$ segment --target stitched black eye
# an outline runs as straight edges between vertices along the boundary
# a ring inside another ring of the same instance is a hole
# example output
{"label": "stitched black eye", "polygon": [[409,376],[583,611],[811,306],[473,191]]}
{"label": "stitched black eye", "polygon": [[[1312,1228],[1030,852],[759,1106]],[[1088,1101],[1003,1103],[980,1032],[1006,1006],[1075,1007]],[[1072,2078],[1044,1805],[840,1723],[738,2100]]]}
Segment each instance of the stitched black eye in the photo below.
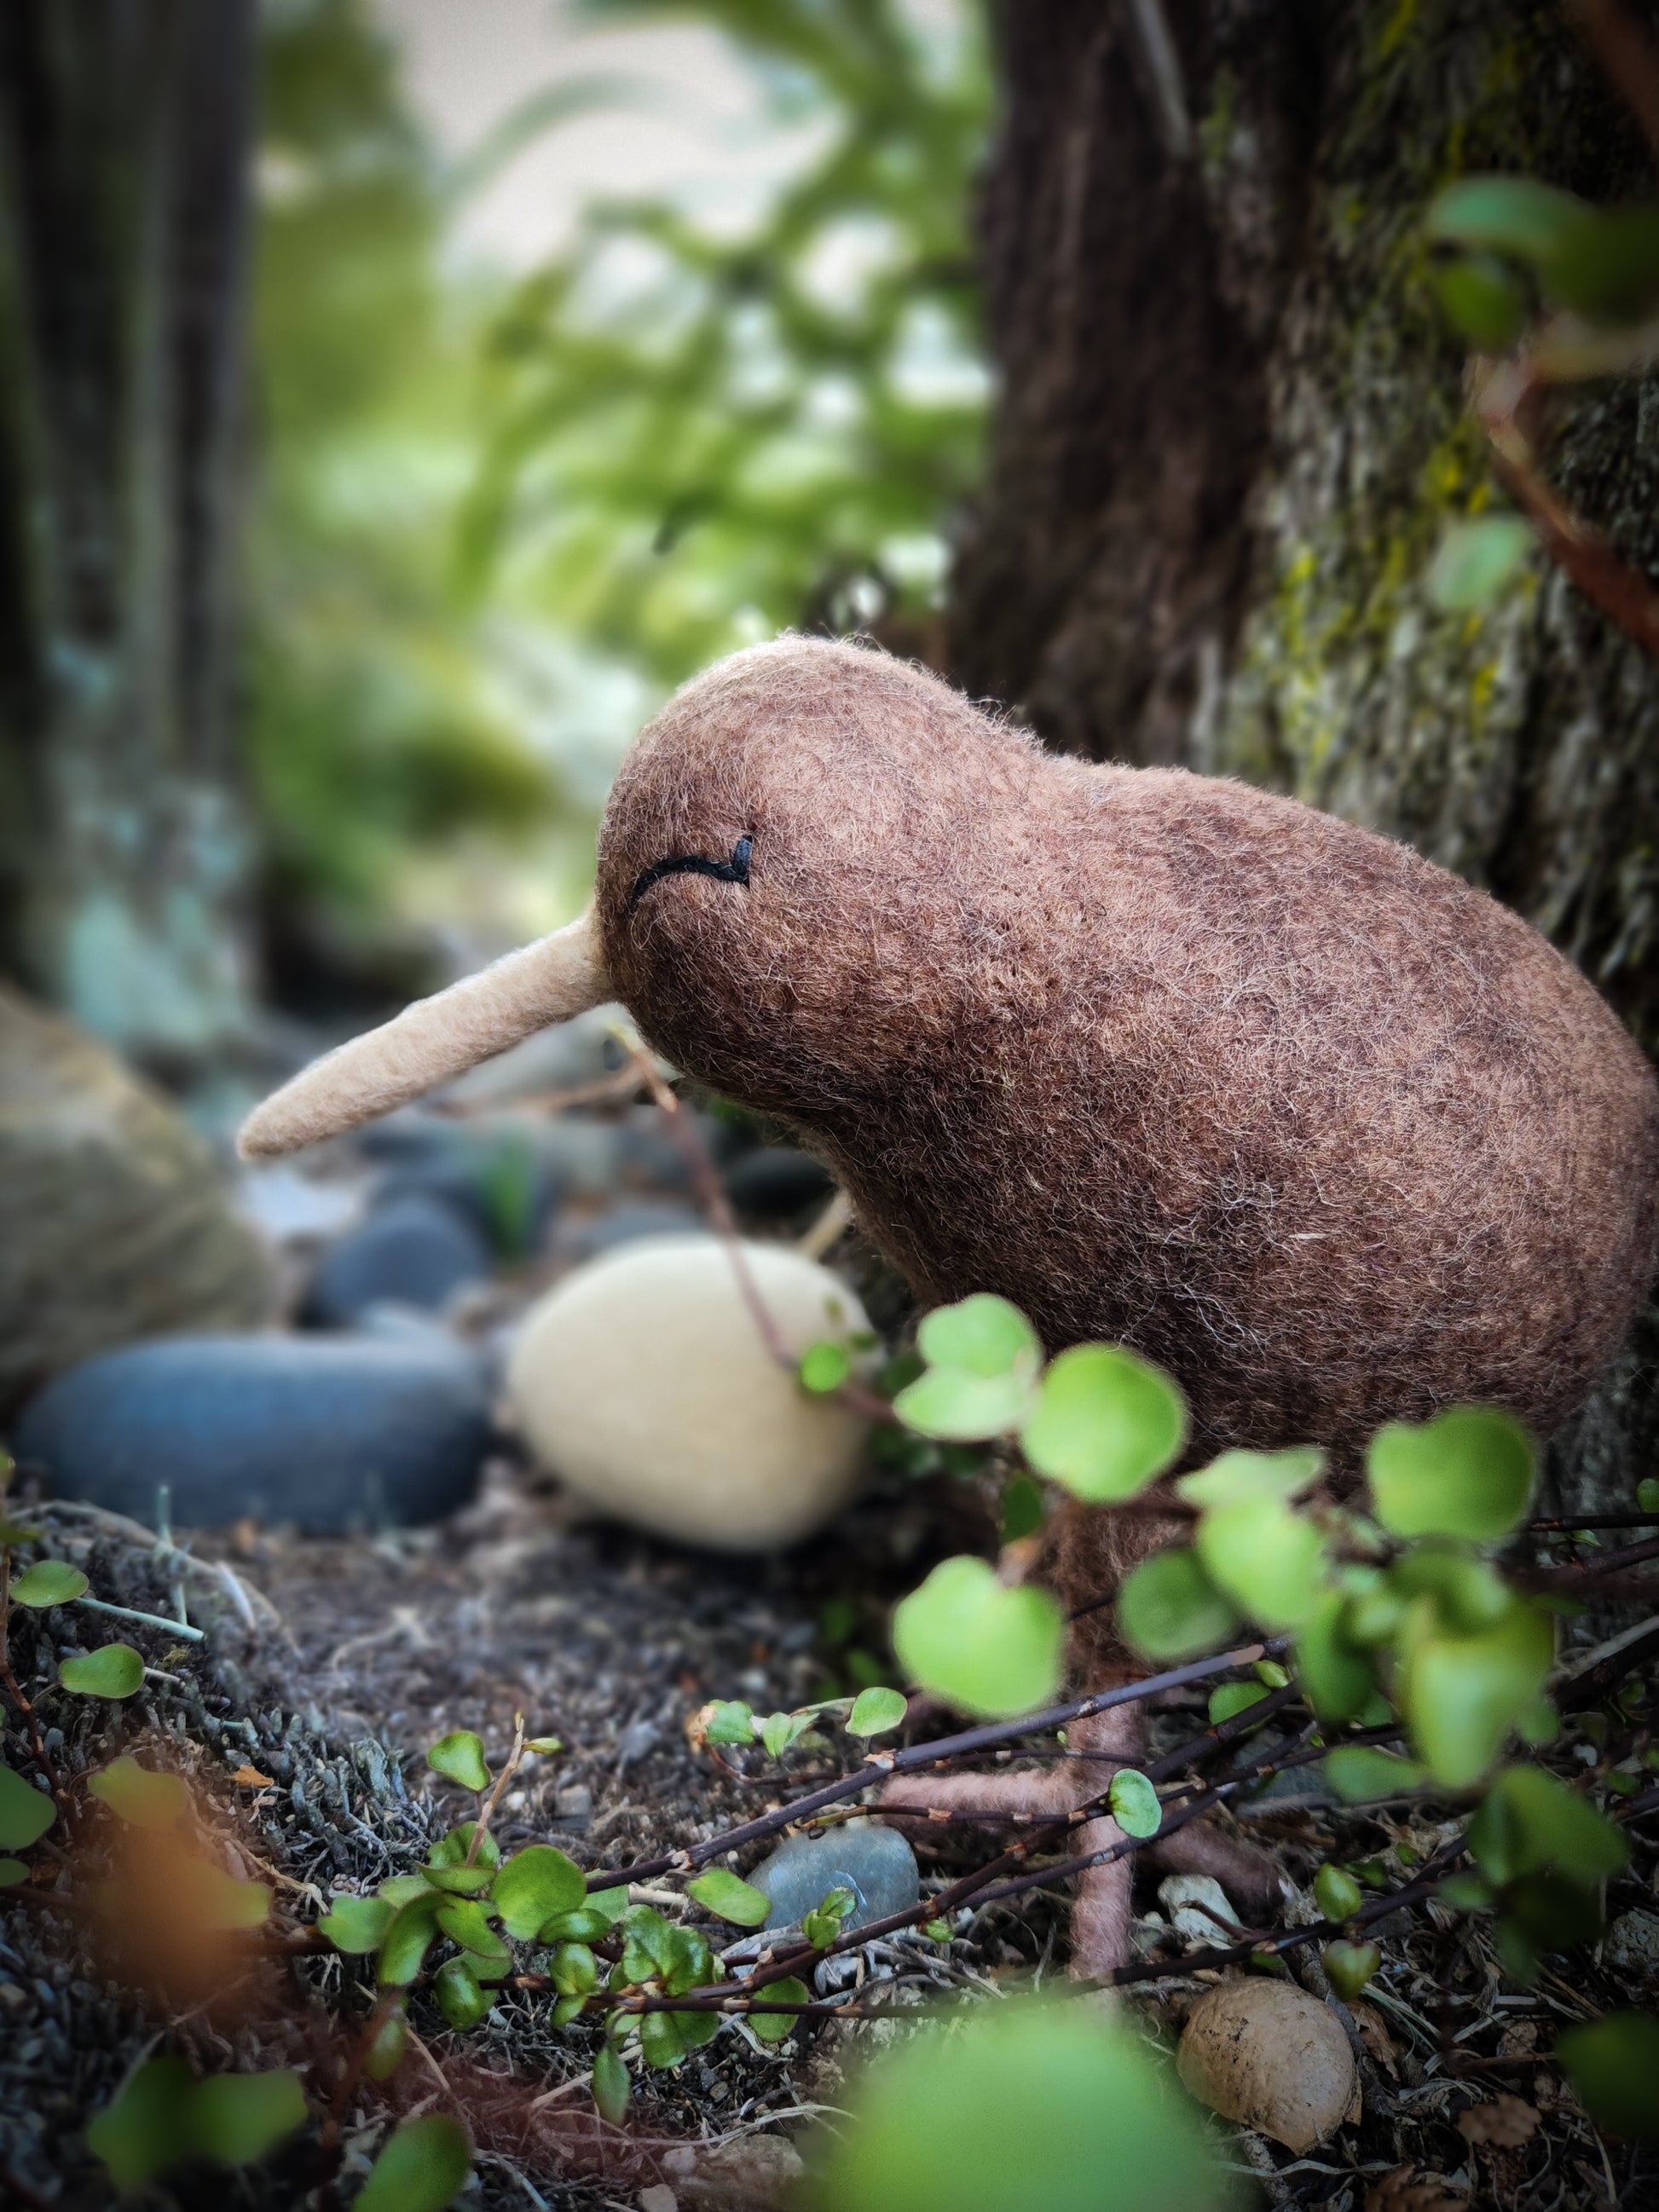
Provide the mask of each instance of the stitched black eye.
{"label": "stitched black eye", "polygon": [[748,884],[753,839],[746,835],[737,842],[729,861],[717,861],[699,854],[675,854],[657,861],[641,872],[633,887],[627,904],[629,912],[645,894],[663,878],[679,872],[700,874],[720,881]]}

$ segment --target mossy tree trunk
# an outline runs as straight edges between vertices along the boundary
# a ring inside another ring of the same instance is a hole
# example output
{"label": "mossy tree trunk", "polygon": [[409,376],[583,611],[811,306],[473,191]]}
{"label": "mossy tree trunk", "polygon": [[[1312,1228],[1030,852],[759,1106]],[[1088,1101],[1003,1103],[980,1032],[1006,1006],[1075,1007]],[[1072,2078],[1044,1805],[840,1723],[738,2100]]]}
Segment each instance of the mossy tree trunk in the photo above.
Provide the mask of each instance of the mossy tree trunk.
{"label": "mossy tree trunk", "polygon": [[[1555,0],[1053,0],[1000,11],[1005,116],[982,210],[991,325],[1004,382],[990,482],[959,559],[953,613],[953,672],[972,690],[1008,701],[1054,744],[1094,756],[1244,775],[1403,838],[1516,906],[1584,967],[1653,1049],[1659,1041],[1659,671],[1541,562],[1486,616],[1450,618],[1430,607],[1423,579],[1444,525],[1496,497],[1480,441],[1463,410],[1462,348],[1444,332],[1425,280],[1422,211],[1443,182],[1478,169],[1525,171],[1603,201],[1655,188],[1644,144]],[[1659,572],[1659,381],[1601,386],[1562,408],[1548,463],[1565,494],[1650,573]],[[1577,1493],[1624,1501],[1659,1459],[1653,1316],[1612,1385],[1560,1449]]]}
{"label": "mossy tree trunk", "polygon": [[0,0],[0,967],[143,1060],[186,1074],[245,1034],[240,899],[247,872],[232,730],[234,544],[237,524],[253,3],[237,0]]}

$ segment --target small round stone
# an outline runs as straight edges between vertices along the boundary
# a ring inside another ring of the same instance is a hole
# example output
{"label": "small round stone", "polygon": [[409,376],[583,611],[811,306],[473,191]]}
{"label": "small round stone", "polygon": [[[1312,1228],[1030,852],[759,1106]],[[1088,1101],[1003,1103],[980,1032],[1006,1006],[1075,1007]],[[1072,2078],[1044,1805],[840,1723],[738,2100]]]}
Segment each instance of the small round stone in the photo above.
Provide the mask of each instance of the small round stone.
{"label": "small round stone", "polygon": [[[836,1400],[811,1396],[766,1346],[723,1242],[699,1235],[634,1243],[578,1269],[531,1309],[508,1361],[507,1391],[515,1420],[538,1458],[577,1494],[606,1512],[659,1534],[716,1549],[754,1551],[791,1543],[824,1523],[858,1487],[867,1422]],[[781,1246],[745,1243],[740,1249],[752,1284],[793,1358],[820,1340],[849,1341],[869,1328],[856,1296],[830,1272]]]}
{"label": "small round stone", "polygon": [[770,1854],[746,1879],[773,1901],[765,1925],[769,1929],[796,1925],[836,1887],[850,1888],[854,1904],[842,1923],[844,1933],[915,1905],[920,1897],[918,1867],[909,1842],[896,1830],[854,1818],[818,1838],[790,1838]]}
{"label": "small round stone", "polygon": [[1210,2108],[1283,2144],[1301,2156],[1328,2139],[1347,2117],[1358,2117],[1357,2074],[1346,2036],[1332,2010],[1291,1983],[1249,1974],[1231,1978],[1200,1996],[1188,2016],[1177,2055],[1177,2071],[1189,2092]]}

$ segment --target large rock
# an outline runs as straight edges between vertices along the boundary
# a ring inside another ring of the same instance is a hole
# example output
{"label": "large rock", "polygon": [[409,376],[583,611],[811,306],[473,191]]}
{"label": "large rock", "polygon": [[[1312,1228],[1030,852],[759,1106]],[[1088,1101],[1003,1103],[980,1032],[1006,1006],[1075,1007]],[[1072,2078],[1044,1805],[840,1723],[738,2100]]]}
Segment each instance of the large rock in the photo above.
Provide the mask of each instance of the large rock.
{"label": "large rock", "polygon": [[233,1212],[211,1156],[185,1121],[80,1030],[0,988],[0,1420],[32,1390],[76,1363],[113,1346],[173,1331],[257,1327],[270,1313],[275,1292],[269,1261],[254,1232]]}
{"label": "large rock", "polygon": [[40,1467],[54,1495],[88,1501],[149,1523],[161,1482],[169,1485],[173,1519],[187,1527],[225,1526],[247,1516],[324,1534],[436,1520],[469,1499],[492,1431],[481,1363],[436,1329],[416,1328],[358,1338],[209,1337],[166,1340],[111,1352],[59,1377],[27,1407],[14,1436],[19,1462]]}
{"label": "large rock", "polygon": [[[860,1478],[866,1423],[839,1401],[810,1396],[765,1344],[723,1243],[702,1235],[635,1243],[575,1271],[532,1309],[509,1358],[507,1387],[515,1419],[538,1456],[568,1487],[601,1509],[659,1534],[720,1549],[757,1550],[793,1542],[819,1526],[851,1498]],[[796,1357],[820,1340],[853,1340],[869,1328],[857,1297],[835,1274],[784,1248],[749,1243],[741,1248],[751,1279],[782,1341]]]}

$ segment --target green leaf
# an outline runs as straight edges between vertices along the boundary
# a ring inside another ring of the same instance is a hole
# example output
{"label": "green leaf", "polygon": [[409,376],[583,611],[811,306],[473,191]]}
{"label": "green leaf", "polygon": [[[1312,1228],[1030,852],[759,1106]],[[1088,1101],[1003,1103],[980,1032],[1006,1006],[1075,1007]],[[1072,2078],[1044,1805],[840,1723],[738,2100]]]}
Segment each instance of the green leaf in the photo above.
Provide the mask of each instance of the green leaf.
{"label": "green leaf", "polygon": [[563,1748],[563,1740],[553,1735],[545,1735],[528,1739],[525,1747],[526,1751],[542,1756],[552,1756]]}
{"label": "green leaf", "polygon": [[1022,1314],[1008,1302],[987,1293],[976,1293],[958,1304],[933,1310],[924,1318],[918,1331],[918,1347],[927,1366],[921,1377],[896,1394],[893,1408],[902,1422],[921,1435],[944,1440],[974,1441],[1006,1433],[1017,1425],[1029,1401],[1042,1358],[1040,1343]]}
{"label": "green leaf", "polygon": [[61,1686],[76,1693],[118,1701],[134,1695],[143,1684],[144,1668],[141,1655],[131,1646],[119,1641],[100,1648],[88,1655],[62,1660],[58,1670]]}
{"label": "green leaf", "polygon": [[1490,175],[1464,179],[1443,190],[1431,205],[1427,220],[1428,234],[1434,241],[1504,255],[1548,274],[1579,249],[1596,211],[1577,196],[1527,177]]}
{"label": "green leaf", "polygon": [[30,1869],[24,1862],[11,1856],[0,1856],[0,1889],[18,1886],[27,1881]]}
{"label": "green leaf", "polygon": [[921,1436],[941,1441],[976,1442],[1004,1435],[1016,1428],[1030,1398],[1030,1380],[1014,1375],[981,1378],[955,1369],[931,1368],[893,1400],[894,1413],[908,1428]]}
{"label": "green leaf", "polygon": [[944,1560],[896,1610],[892,1629],[893,1649],[907,1676],[959,1709],[985,1717],[1003,1717],[1030,1711],[1053,1699],[1061,1679],[1064,1623],[1059,1607],[1048,1592],[1030,1586],[1006,1589],[986,1562],[968,1555]]}
{"label": "green leaf", "polygon": [[53,1825],[58,1814],[52,1796],[36,1789],[9,1768],[0,1765],[0,1847],[11,1851],[30,1848]]}
{"label": "green leaf", "polygon": [[1245,1614],[1273,1632],[1297,1627],[1313,1611],[1328,1559],[1324,1541],[1316,1525],[1275,1497],[1246,1497],[1205,1513],[1195,1536],[1198,1556],[1212,1583]]}
{"label": "green leaf", "polygon": [[1372,1438],[1367,1455],[1367,1470],[1377,1519],[1392,1534],[1407,1538],[1445,1534],[1480,1542],[1492,1542],[1509,1534],[1526,1516],[1536,1471],[1534,1450],[1525,1429],[1507,1413],[1485,1406],[1451,1408],[1422,1425],[1388,1424]]}
{"label": "green leaf", "polygon": [[160,1832],[173,1831],[190,1809],[190,1795],[183,1778],[174,1773],[145,1769],[131,1755],[123,1755],[88,1778],[88,1793],[103,1802],[129,1824]]}
{"label": "green leaf", "polygon": [[613,1923],[613,1917],[594,1905],[585,1905],[571,1911],[553,1916],[538,1932],[538,1940],[544,1943],[574,1941],[586,1943],[604,1936]]}
{"label": "green leaf", "polygon": [[1353,1803],[1398,1796],[1417,1790],[1428,1778],[1428,1769],[1423,1765],[1369,1746],[1344,1745],[1329,1751],[1322,1765],[1328,1785],[1345,1802]]}
{"label": "green leaf", "polygon": [[352,2212],[445,2212],[465,2187],[473,2170],[470,2140],[461,2124],[447,2114],[430,2113],[400,2125],[377,2158],[362,2190],[353,2201]]}
{"label": "green leaf", "polygon": [[1425,580],[1429,602],[1442,613],[1466,615],[1481,613],[1492,604],[1519,571],[1535,543],[1532,526],[1519,517],[1496,514],[1449,526],[1444,533]]}
{"label": "green leaf", "polygon": [[342,1952],[356,1956],[377,1952],[391,1923],[394,1907],[381,1897],[362,1897],[346,1893],[335,1893],[330,1911],[318,1921],[319,1929]]}
{"label": "green leaf", "polygon": [[1221,1685],[1210,1693],[1207,1706],[1207,1717],[1212,1725],[1219,1725],[1233,1719],[1262,1700],[1268,1692],[1258,1683],[1237,1682]]}
{"label": "green leaf", "polygon": [[1659,1514],[1659,1478],[1648,1477],[1642,1480],[1638,1486],[1637,1498],[1638,1507],[1642,1511]]}
{"label": "green leaf", "polygon": [[400,2008],[388,2013],[377,2030],[364,2061],[364,2071],[369,2079],[382,2083],[392,2078],[406,2053],[410,2034],[406,2016]]}
{"label": "green leaf", "polygon": [[1203,1468],[1180,1479],[1174,1486],[1177,1495],[1187,1504],[1206,1510],[1258,1497],[1289,1502],[1310,1486],[1323,1473],[1327,1455],[1316,1447],[1298,1447],[1270,1453],[1237,1449],[1224,1453]]}
{"label": "green leaf", "polygon": [[1046,1516],[1046,1504],[1041,1486],[1029,1474],[1012,1476],[1004,1489],[1001,1500],[1000,1537],[1004,1545],[1018,1541],[1041,1529]]}
{"label": "green leaf", "polygon": [[849,1734],[866,1739],[890,1732],[902,1724],[908,1708],[908,1700],[897,1690],[873,1686],[860,1692],[844,1726]]}
{"label": "green leaf", "polygon": [[437,1914],[444,1901],[440,1893],[429,1892],[398,1909],[389,1924],[380,1949],[377,1979],[383,1987],[404,1986],[414,1981],[420,1972],[428,1950],[437,1934]]}
{"label": "green leaf", "polygon": [[[428,1852],[428,1866],[447,1869],[459,1869],[465,1867],[477,1824],[470,1821],[451,1828]],[[486,1830],[473,1856],[473,1865],[492,1869],[501,1865],[501,1850],[495,1838]]]}
{"label": "green leaf", "polygon": [[417,1874],[390,1877],[378,1885],[375,1895],[396,1911],[420,1898],[433,1896],[426,1871]]}
{"label": "green leaf", "polygon": [[1357,1719],[1377,1690],[1370,1651],[1350,1634],[1351,1601],[1340,1589],[1322,1591],[1298,1632],[1295,1653],[1297,1676],[1315,1711],[1325,1721],[1344,1722]]}
{"label": "green leaf", "polygon": [[1109,1786],[1110,1813],[1125,1835],[1143,1839],[1157,1833],[1162,1824],[1163,1810],[1153,1785],[1144,1774],[1133,1768],[1121,1768],[1115,1774]]}
{"label": "green leaf", "polygon": [[727,1869],[714,1867],[688,1885],[689,1894],[708,1911],[735,1925],[757,1929],[763,1924],[771,1908],[768,1895]]}
{"label": "green leaf", "polygon": [[1450,1877],[1438,1885],[1435,1893],[1439,1900],[1455,1911],[1467,1912],[1488,1909],[1494,1901],[1492,1887],[1476,1875],[1463,1874]]}
{"label": "green leaf", "polygon": [[1346,1871],[1327,1863],[1322,1865],[1316,1875],[1314,1884],[1315,1896],[1321,1911],[1326,1918],[1335,1921],[1348,1920],[1360,1909],[1364,1894],[1358,1881]]}
{"label": "green leaf", "polygon": [[599,1962],[593,1951],[584,1942],[568,1941],[559,1947],[550,1969],[552,1980],[562,1996],[584,1997],[598,1988],[599,1978]]}
{"label": "green leaf", "polygon": [[[748,2026],[763,2044],[781,2043],[794,2033],[799,2021],[794,2015],[779,2013],[765,2014],[757,2013],[748,2015]],[[810,1991],[798,1978],[787,1977],[768,1985],[757,1994],[766,2000],[781,2003],[804,2004],[811,2002]]]}
{"label": "green leaf", "polygon": [[640,2048],[644,2063],[654,2069],[665,2069],[678,2064],[685,2054],[687,2046],[674,2015],[663,2010],[641,2014],[639,2022]]}
{"label": "green leaf", "polygon": [[1226,1643],[1239,1626],[1238,1614],[1206,1576],[1195,1552],[1182,1547],[1158,1553],[1134,1569],[1123,1583],[1117,1601],[1117,1619],[1127,1642],[1143,1656],[1160,1662],[1189,1658]]}
{"label": "green leaf", "polygon": [[299,2075],[287,2069],[256,2074],[212,2075],[196,2084],[190,2101],[188,2133],[193,2150],[224,2166],[239,2167],[264,2158],[306,2124],[307,2105]]}
{"label": "green leaf", "polygon": [[436,1918],[438,1927],[453,1941],[477,1956],[495,1963],[505,1961],[511,1956],[507,1945],[490,1926],[485,1907],[477,1900],[457,1898],[440,1901]]}
{"label": "green leaf", "polygon": [[975,1293],[956,1304],[933,1310],[921,1322],[917,1335],[918,1350],[929,1366],[955,1369],[985,1378],[1022,1373],[1034,1377],[1042,1357],[1042,1346],[1026,1317],[1010,1302],[989,1293]]}
{"label": "green leaf", "polygon": [[1326,1973],[1337,1996],[1351,2004],[1381,1966],[1382,1954],[1376,1944],[1336,1941],[1325,1947],[1322,1956]]}
{"label": "green leaf", "polygon": [[799,1375],[802,1387],[813,1395],[832,1395],[842,1387],[852,1374],[852,1361],[848,1347],[840,1343],[826,1340],[811,1346],[799,1360]]}
{"label": "green leaf", "polygon": [[1016,2001],[970,2008],[944,2027],[925,2027],[854,2079],[846,2099],[849,2118],[825,2146],[817,2203],[827,2212],[1216,2212],[1236,2201],[1229,2179],[1212,2160],[1201,2118],[1181,2090],[1168,2063],[1142,2045],[1132,2029],[1091,2015],[1091,2007]]}
{"label": "green leaf", "polygon": [[272,1893],[269,1886],[233,1876],[218,1867],[203,1863],[195,1867],[193,1875],[199,1924],[204,1928],[228,1930],[247,1929],[262,1926],[268,1921]]}
{"label": "green leaf", "polygon": [[471,1865],[437,1866],[428,1863],[422,1870],[422,1878],[430,1887],[445,1894],[464,1897],[475,1897],[489,1889],[496,1876],[498,1867],[485,1861],[481,1851],[478,1860]]}
{"label": "green leaf", "polygon": [[[1439,1625],[1450,1632],[1474,1634],[1496,1626],[1504,1619],[1513,1601],[1511,1590],[1487,1563],[1443,1547],[1432,1540],[1419,1545],[1392,1564],[1385,1577],[1388,1591],[1405,1601],[1426,1594],[1434,1597]],[[1395,1624],[1406,1617],[1406,1602],[1401,1603]]]}
{"label": "green leaf", "polygon": [[604,1916],[608,1926],[613,1926],[624,1918],[631,1909],[626,1881],[606,1887],[588,1887],[585,1906],[580,1910],[599,1912]]}
{"label": "green leaf", "polygon": [[839,1886],[830,1889],[815,1907],[805,1913],[802,1921],[803,1936],[817,1949],[826,1949],[840,1937],[843,1923],[856,1902],[853,1890],[846,1887]]}
{"label": "green leaf", "polygon": [[920,1932],[931,1940],[947,1944],[952,1938],[953,1932],[948,1922],[942,1918],[933,1918],[923,1923]]}
{"label": "green leaf", "polygon": [[456,1730],[447,1735],[430,1746],[427,1754],[428,1764],[441,1776],[473,1792],[483,1793],[490,1787],[491,1778],[479,1736],[471,1731]]}
{"label": "green leaf", "polygon": [[619,2055],[608,2045],[602,2045],[595,2053],[592,2074],[592,2094],[595,2106],[602,2118],[613,2126],[621,2126],[625,2117],[631,2087],[628,2069]]}
{"label": "green leaf", "polygon": [[727,1745],[747,1745],[754,1741],[753,1713],[749,1705],[738,1701],[723,1701],[714,1705],[707,1726],[707,1740],[714,1743]]}
{"label": "green leaf", "polygon": [[1021,1448],[1032,1468],[1090,1504],[1115,1503],[1134,1497],[1175,1462],[1186,1438],[1187,1413],[1184,1398],[1170,1377],[1150,1362],[1121,1346],[1083,1344],[1060,1352],[1042,1375],[1034,1405],[1020,1426]]}
{"label": "green leaf", "polygon": [[1625,1833],[1582,1796],[1541,1767],[1524,1763],[1507,1767],[1497,1777],[1468,1829],[1469,1850],[1489,1880],[1501,1887],[1528,1875],[1554,1873],[1586,1889],[1619,1875],[1627,1862],[1630,1849]]}
{"label": "green leaf", "polygon": [[508,1935],[525,1940],[533,1937],[551,1917],[577,1910],[586,1902],[586,1875],[566,1854],[553,1847],[538,1844],[528,1847],[508,1858],[495,1875],[489,1894]]}
{"label": "green leaf", "polygon": [[1646,2012],[1625,2011],[1606,2014],[1592,2023],[1570,2029],[1557,2041],[1554,2055],[1566,2072],[1586,2112],[1598,2128],[1636,2142],[1659,2142],[1659,2099],[1654,2093],[1659,2079],[1659,2018]]}
{"label": "green leaf", "polygon": [[763,1718],[760,1729],[760,1739],[768,1754],[775,1759],[779,1759],[807,1723],[803,1717],[787,1712],[775,1712]]}
{"label": "green leaf", "polygon": [[1476,1636],[1438,1634],[1430,1621],[1433,1601],[1417,1600],[1407,1631],[1402,1631],[1398,1670],[1398,1702],[1408,1724],[1411,1744],[1443,1788],[1465,1789],[1481,1780],[1543,1688],[1553,1661],[1553,1633],[1547,1616],[1516,1597],[1504,1621]]}
{"label": "green leaf", "polygon": [[67,1603],[82,1595],[89,1586],[87,1576],[66,1562],[50,1559],[38,1562],[10,1583],[11,1601],[27,1607],[40,1609]]}
{"label": "green leaf", "polygon": [[488,2014],[494,2003],[493,1993],[484,1990],[466,1957],[450,1958],[439,1968],[433,1983],[433,1995],[448,2026],[459,2033],[476,2027]]}
{"label": "green leaf", "polygon": [[1490,253],[1457,254],[1430,270],[1430,282],[1442,311],[1456,331],[1482,352],[1498,353],[1507,350],[1520,337],[1528,321],[1530,303],[1527,289],[1505,263]]}
{"label": "green leaf", "polygon": [[130,2074],[111,2103],[97,2113],[86,2130],[88,2147],[106,2166],[116,2191],[123,2195],[138,2189],[190,2154],[188,2117],[197,2084],[187,2063],[177,2057],[163,2057],[145,2062]]}

